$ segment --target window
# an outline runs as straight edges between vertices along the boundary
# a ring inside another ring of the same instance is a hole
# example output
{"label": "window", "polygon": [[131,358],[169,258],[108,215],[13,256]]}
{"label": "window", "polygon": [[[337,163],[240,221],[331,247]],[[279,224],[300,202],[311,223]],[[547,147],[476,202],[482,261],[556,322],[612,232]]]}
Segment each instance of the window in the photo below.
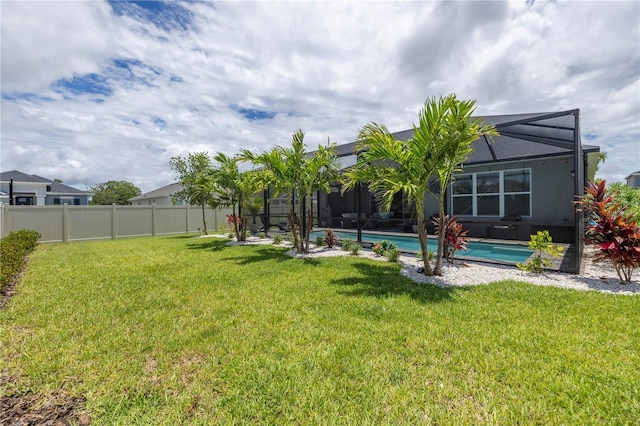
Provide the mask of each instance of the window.
{"label": "window", "polygon": [[473,215],[473,175],[461,175],[457,176],[452,186],[452,197],[453,215]]}
{"label": "window", "polygon": [[15,205],[35,205],[35,197],[33,196],[29,196],[17,195],[19,196],[15,196]]}
{"label": "window", "polygon": [[53,201],[53,205],[62,205],[66,204],[71,205],[80,205],[80,199],[78,198],[67,198],[63,197],[61,198],[54,198]]}
{"label": "window", "polygon": [[477,215],[483,216],[500,215],[500,172],[491,172],[489,173],[479,173],[475,175],[476,181],[476,203]]}
{"label": "window", "polygon": [[518,169],[512,170],[464,174],[456,176],[452,185],[451,196],[452,211],[454,215],[481,216],[500,216],[513,215],[530,216],[531,209],[530,205],[531,195],[531,169]]}

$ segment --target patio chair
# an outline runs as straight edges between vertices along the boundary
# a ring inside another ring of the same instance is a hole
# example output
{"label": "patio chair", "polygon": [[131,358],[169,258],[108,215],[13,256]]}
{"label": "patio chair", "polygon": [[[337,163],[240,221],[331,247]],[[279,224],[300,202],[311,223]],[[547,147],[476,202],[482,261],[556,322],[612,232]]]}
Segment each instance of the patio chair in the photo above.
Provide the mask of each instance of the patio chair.
{"label": "patio chair", "polygon": [[260,219],[263,225],[259,230],[260,231],[268,231],[270,228],[275,227],[279,228],[279,230],[286,232],[290,232],[290,228],[288,224],[284,222],[276,223],[271,223],[269,217],[269,216],[262,214],[261,216],[260,214]]}
{"label": "patio chair", "polygon": [[520,215],[507,215],[502,218],[499,223],[495,223],[492,227],[494,231],[497,230],[501,230],[503,239],[507,239],[508,233],[513,231],[514,239],[518,238],[517,230],[518,224],[522,219]]}

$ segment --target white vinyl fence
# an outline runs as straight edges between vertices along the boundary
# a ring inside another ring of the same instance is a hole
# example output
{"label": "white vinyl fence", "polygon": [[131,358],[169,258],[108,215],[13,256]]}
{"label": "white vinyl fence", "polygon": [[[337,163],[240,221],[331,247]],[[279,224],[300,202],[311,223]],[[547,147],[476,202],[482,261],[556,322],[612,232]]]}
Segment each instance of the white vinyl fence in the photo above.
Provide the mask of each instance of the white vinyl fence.
{"label": "white vinyl fence", "polygon": [[[0,203],[0,237],[4,237],[11,232],[23,229],[38,231],[41,235],[39,242],[66,242],[88,240],[126,238],[130,237],[193,233],[204,229],[202,208],[193,206],[163,206],[159,205],[143,206],[68,206],[14,206]],[[219,226],[226,223],[226,215],[231,213],[230,209],[212,209],[205,207],[206,226],[209,232],[217,230]]]}

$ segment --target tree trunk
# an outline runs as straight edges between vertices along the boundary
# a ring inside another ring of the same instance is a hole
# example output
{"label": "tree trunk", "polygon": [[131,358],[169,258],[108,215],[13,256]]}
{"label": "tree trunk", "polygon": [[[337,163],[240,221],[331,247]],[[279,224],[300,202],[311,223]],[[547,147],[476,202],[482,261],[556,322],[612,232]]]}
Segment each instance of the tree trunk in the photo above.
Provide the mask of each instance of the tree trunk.
{"label": "tree trunk", "polygon": [[237,217],[235,211],[235,204],[234,206],[233,204],[232,209],[233,227],[236,238],[239,242],[239,234]]}
{"label": "tree trunk", "polygon": [[438,239],[438,243],[436,261],[435,267],[433,271],[434,275],[442,275],[442,260],[443,254],[445,233],[444,206],[444,196],[445,192],[443,186],[439,198],[439,214],[438,233],[437,237]]}
{"label": "tree trunk", "polygon": [[298,197],[298,210],[299,214],[297,216],[298,226],[300,233],[300,237],[298,241],[297,252],[300,254],[304,253],[304,240],[303,229],[304,231],[303,222],[304,218],[303,201],[304,197]]}
{"label": "tree trunk", "polygon": [[248,221],[247,217],[241,217],[240,236],[239,242],[240,241],[246,241],[246,237],[248,226]]}
{"label": "tree trunk", "polygon": [[[427,229],[425,224],[424,215],[424,205],[419,201],[414,202],[417,215],[417,219],[418,235],[421,248],[422,252],[422,258],[424,266],[424,275],[431,276],[433,275],[433,271],[429,260],[428,241],[428,236]],[[424,199],[424,194],[421,198]]]}
{"label": "tree trunk", "polygon": [[310,239],[310,235],[312,226],[313,218],[313,211],[312,206],[310,206],[307,218],[307,224],[306,233],[305,237],[306,241],[305,253],[309,253]]}
{"label": "tree trunk", "polygon": [[290,206],[290,210],[288,219],[289,221],[290,232],[292,233],[293,237],[293,244],[299,254],[298,248],[299,249],[298,245],[298,241],[296,229],[295,212],[294,206],[293,203]]}
{"label": "tree trunk", "polygon": [[208,235],[206,222],[205,207],[203,203],[201,206],[202,210],[203,222],[203,235]]}

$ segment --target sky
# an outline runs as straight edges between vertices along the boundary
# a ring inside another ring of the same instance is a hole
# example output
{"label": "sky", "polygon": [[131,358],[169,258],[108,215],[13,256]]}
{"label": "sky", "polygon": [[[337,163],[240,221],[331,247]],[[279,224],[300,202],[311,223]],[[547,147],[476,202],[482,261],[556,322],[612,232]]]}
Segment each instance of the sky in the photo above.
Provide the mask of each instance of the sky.
{"label": "sky", "polygon": [[1,1],[0,6],[1,40],[1,92],[0,169],[20,171],[62,181],[81,190],[109,180],[127,180],[147,192],[177,180],[168,163],[171,157],[197,152],[236,154],[243,147],[258,153],[277,145],[288,146],[295,131],[302,128],[309,151],[329,140],[341,144],[353,141],[362,127],[372,121],[386,125],[392,132],[408,129],[418,120],[418,112],[428,98],[454,93],[461,99],[476,99],[476,115],[561,111],[580,108],[582,144],[597,145],[608,154],[596,177],[619,182],[640,168],[640,1],[564,2],[560,1],[334,2],[199,2]]}

